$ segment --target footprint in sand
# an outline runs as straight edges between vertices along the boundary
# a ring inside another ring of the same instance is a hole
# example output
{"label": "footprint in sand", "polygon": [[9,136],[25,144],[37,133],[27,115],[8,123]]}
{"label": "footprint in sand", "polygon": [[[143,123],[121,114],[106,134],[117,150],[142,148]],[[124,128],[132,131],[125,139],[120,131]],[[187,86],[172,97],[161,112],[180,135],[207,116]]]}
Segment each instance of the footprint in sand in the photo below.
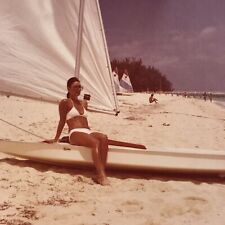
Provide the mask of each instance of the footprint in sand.
{"label": "footprint in sand", "polygon": [[0,224],[15,225],[33,225],[29,222],[26,222],[22,220],[18,219],[9,220],[7,219],[0,219]]}
{"label": "footprint in sand", "polygon": [[145,119],[141,117],[129,116],[130,117],[125,117],[124,119],[138,121],[145,121]]}
{"label": "footprint in sand", "polygon": [[136,184],[131,186],[131,188],[129,188],[129,191],[146,191],[145,185],[142,183],[138,183]]}
{"label": "footprint in sand", "polygon": [[208,211],[209,209],[206,209],[208,201],[204,199],[199,197],[190,196],[185,198],[184,197],[184,202],[180,203],[176,203],[168,205],[164,207],[161,213],[162,216],[168,218],[175,216],[179,216],[181,215],[188,214],[193,215],[200,216],[203,211],[203,214],[206,210]]}
{"label": "footprint in sand", "polygon": [[[187,197],[184,199],[186,203],[186,207],[188,207],[190,213],[191,212],[193,214],[198,215],[202,214],[200,213],[207,210],[206,209],[205,207],[209,206],[207,205],[208,201],[206,199],[198,197],[193,196]],[[207,211],[209,210],[208,208]]]}
{"label": "footprint in sand", "polygon": [[29,126],[36,128],[38,127],[36,123],[33,123],[29,124]]}
{"label": "footprint in sand", "polygon": [[126,201],[121,203],[122,209],[120,209],[120,210],[128,212],[137,212],[143,210],[144,207],[143,206],[142,202],[135,200],[128,200],[130,201]]}
{"label": "footprint in sand", "polygon": [[186,197],[185,200],[187,203],[187,204],[194,205],[205,204],[209,202],[206,200],[206,199],[198,197],[192,196],[188,196],[190,197]]}
{"label": "footprint in sand", "polygon": [[19,209],[19,213],[18,215],[24,218],[30,219],[32,220],[36,220],[40,218],[37,216],[37,211],[33,209],[35,208],[31,206],[23,206],[23,208],[21,209]]}
{"label": "footprint in sand", "polygon": [[168,123],[164,123],[161,125],[166,126],[170,126],[170,124]]}
{"label": "footprint in sand", "polygon": [[168,205],[164,205],[164,206],[161,212],[160,213],[161,216],[165,218],[170,218],[176,216],[185,215],[183,214],[187,213],[187,209],[182,205],[174,204],[170,204]]}
{"label": "footprint in sand", "polygon": [[7,209],[13,206],[11,204],[10,202],[4,202],[0,204],[0,211],[6,210]]}

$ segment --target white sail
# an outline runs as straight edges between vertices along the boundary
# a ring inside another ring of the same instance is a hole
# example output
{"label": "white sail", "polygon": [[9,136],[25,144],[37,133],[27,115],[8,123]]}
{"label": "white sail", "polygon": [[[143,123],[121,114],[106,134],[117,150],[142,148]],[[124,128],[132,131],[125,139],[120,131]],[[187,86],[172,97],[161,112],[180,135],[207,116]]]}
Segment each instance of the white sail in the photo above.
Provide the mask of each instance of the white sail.
{"label": "white sail", "polygon": [[133,88],[129,77],[127,73],[124,73],[120,81],[120,86],[122,87],[121,90],[123,92],[131,92],[129,93],[133,92]]}
{"label": "white sail", "polygon": [[116,71],[111,72],[113,73],[114,83],[116,92],[118,93],[121,92],[121,88],[119,80],[119,77],[117,73],[116,72]]}
{"label": "white sail", "polygon": [[[1,59],[0,64],[0,91],[6,93],[48,101],[56,102],[60,99],[66,96],[67,91],[66,86],[66,80],[75,74],[75,64],[78,68],[76,70],[81,81],[84,87],[83,94],[87,93],[91,95],[90,107],[106,111],[118,111],[116,96],[111,70],[98,1],[96,0],[68,0],[64,1],[60,0],[8,0],[6,1],[0,1],[0,28],[1,32],[0,39],[0,55]],[[82,3],[84,12],[80,12]],[[79,64],[75,61],[79,58]]]}

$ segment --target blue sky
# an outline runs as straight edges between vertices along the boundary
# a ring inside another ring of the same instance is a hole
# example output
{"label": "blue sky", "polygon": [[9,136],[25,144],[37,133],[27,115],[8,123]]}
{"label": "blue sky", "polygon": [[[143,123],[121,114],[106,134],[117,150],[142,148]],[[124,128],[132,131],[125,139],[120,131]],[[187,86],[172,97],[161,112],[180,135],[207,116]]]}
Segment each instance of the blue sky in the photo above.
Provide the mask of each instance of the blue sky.
{"label": "blue sky", "polygon": [[178,90],[217,91],[221,91],[225,92],[225,0],[99,0],[111,59],[116,58],[133,57],[142,59],[144,64],[153,66],[160,70],[172,82],[175,89]]}

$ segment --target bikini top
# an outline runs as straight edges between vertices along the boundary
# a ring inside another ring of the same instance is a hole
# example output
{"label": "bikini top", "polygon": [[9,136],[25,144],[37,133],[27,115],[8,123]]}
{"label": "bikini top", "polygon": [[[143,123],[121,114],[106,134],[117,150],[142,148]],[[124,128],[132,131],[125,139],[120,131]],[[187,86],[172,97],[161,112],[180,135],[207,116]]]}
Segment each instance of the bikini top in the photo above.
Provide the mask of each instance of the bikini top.
{"label": "bikini top", "polygon": [[66,118],[67,121],[72,118],[74,117],[81,116],[87,118],[87,112],[85,108],[83,106],[84,113],[82,114],[79,113],[77,109],[73,106],[69,112],[67,113]]}

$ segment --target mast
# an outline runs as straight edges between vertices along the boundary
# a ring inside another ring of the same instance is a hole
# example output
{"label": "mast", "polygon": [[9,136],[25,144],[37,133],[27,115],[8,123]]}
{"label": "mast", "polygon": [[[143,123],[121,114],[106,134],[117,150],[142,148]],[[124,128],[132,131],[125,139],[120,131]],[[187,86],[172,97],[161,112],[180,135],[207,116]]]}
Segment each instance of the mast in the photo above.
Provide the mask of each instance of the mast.
{"label": "mast", "polygon": [[114,100],[115,104],[115,109],[114,109],[116,113],[117,116],[120,111],[119,112],[119,108],[117,100],[115,87],[112,73],[111,65],[108,52],[107,44],[105,34],[103,23],[101,15],[101,12],[98,0],[94,1],[96,2],[98,13],[98,15],[101,27],[101,32],[104,46],[105,54],[106,54],[107,68],[109,73],[110,79],[112,90]]}
{"label": "mast", "polygon": [[80,67],[82,44],[82,38],[83,28],[83,24],[84,8],[85,0],[80,0],[79,13],[78,30],[77,45],[76,54],[76,58],[75,71],[74,73],[75,77],[79,78],[80,74]]}

